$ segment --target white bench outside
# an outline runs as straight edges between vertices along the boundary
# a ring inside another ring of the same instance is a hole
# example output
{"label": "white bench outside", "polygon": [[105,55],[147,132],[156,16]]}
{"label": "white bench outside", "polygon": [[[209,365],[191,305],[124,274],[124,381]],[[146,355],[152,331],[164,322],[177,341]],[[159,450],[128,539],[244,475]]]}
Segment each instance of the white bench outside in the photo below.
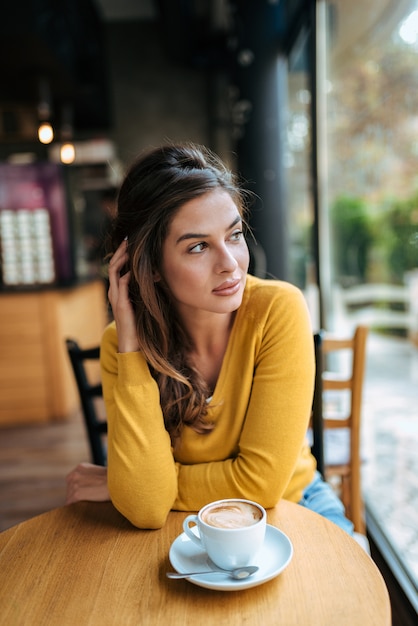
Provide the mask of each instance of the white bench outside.
{"label": "white bench outside", "polygon": [[[406,275],[405,285],[395,285],[380,283],[364,284],[338,290],[337,298],[343,306],[345,313],[354,324],[363,324],[373,328],[404,329],[412,339],[418,338],[418,270],[414,270]],[[391,308],[391,305],[402,305],[399,310]]]}

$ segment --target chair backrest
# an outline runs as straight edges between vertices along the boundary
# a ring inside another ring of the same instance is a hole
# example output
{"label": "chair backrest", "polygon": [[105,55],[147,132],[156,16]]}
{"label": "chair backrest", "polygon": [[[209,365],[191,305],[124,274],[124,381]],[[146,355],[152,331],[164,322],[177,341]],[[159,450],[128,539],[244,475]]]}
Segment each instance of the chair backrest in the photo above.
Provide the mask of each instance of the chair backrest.
{"label": "chair backrest", "polygon": [[317,462],[317,469],[324,477],[325,473],[324,458],[323,423],[323,387],[322,383],[323,361],[322,351],[323,331],[314,334],[315,365],[316,363],[314,390],[311,421],[312,441],[311,450]]}
{"label": "chair backrest", "polygon": [[95,382],[90,382],[90,380],[86,366],[88,361],[98,361],[100,356],[100,350],[99,346],[86,349],[82,349],[74,339],[66,339],[66,346],[74,374],[80,398],[81,406],[88,437],[92,462],[98,465],[106,465],[106,449],[104,438],[107,432],[107,422],[99,416],[97,408],[97,399],[102,397],[102,384]]}
{"label": "chair backrest", "polygon": [[[322,381],[322,405],[324,437],[324,474],[327,481],[333,476],[339,476],[341,480],[341,498],[346,508],[348,517],[353,521],[356,532],[365,532],[363,500],[361,489],[361,411],[366,355],[366,342],[369,328],[359,325],[352,336],[348,338],[342,338],[324,333],[322,337]],[[331,429],[338,429],[339,433],[349,435],[345,439],[346,445],[345,458],[331,458],[332,454],[327,454],[327,445],[331,447],[332,438],[327,443],[327,433],[331,434]],[[336,353],[345,354],[348,361],[348,371],[343,374],[330,368],[330,355]],[[336,394],[340,394],[347,403],[341,414],[341,408],[329,405],[335,404],[328,397],[332,395],[335,401]]]}

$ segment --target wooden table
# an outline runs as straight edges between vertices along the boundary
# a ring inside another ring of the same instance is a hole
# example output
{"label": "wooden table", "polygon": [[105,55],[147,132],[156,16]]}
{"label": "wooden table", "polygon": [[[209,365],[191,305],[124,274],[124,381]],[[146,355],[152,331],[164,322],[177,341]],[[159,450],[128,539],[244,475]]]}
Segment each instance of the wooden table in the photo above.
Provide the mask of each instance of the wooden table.
{"label": "wooden table", "polygon": [[289,536],[294,546],[293,560],[277,578],[251,589],[229,592],[204,589],[184,580],[168,580],[164,573],[171,568],[168,556],[170,545],[181,532],[184,513],[173,512],[162,530],[146,531],[135,529],[108,503],[81,503],[57,509],[22,523],[0,534],[0,623],[9,626],[37,626],[43,624],[58,626],[122,626],[203,625],[232,626],[236,624],[298,626],[390,626],[391,618],[389,597],[383,580],[375,564],[357,543],[331,522],[297,505],[284,501],[268,512],[270,524],[277,526]]}

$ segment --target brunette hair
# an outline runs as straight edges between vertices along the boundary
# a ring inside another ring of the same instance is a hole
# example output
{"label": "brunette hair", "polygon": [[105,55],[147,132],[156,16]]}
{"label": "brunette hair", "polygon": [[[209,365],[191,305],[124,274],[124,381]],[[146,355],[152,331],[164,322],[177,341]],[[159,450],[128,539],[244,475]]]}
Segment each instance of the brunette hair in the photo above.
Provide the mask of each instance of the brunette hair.
{"label": "brunette hair", "polygon": [[118,197],[118,210],[110,235],[110,253],[114,253],[124,238],[128,236],[129,269],[131,273],[130,296],[134,308],[139,346],[159,387],[161,404],[166,428],[174,444],[186,424],[200,434],[211,432],[213,426],[207,419],[207,398],[209,391],[201,376],[189,361],[190,339],[177,316],[168,291],[159,281],[155,282],[155,275],[159,272],[163,246],[171,221],[183,204],[208,192],[221,188],[230,194],[244,221],[245,215],[244,193],[240,188],[234,176],[217,156],[206,148],[191,144],[181,145],[166,145],[155,149],[141,156],[131,167],[120,189]]}

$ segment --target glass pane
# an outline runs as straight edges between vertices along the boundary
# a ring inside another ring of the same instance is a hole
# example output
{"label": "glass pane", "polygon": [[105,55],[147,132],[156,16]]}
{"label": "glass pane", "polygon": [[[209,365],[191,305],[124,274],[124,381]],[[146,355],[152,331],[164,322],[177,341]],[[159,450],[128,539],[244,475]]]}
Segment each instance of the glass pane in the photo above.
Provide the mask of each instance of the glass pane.
{"label": "glass pane", "polygon": [[312,231],[314,219],[313,199],[311,179],[312,164],[311,113],[311,98],[309,70],[309,31],[304,29],[297,39],[289,56],[288,65],[288,98],[286,118],[286,142],[284,156],[287,178],[287,202],[288,210],[287,221],[289,248],[289,280],[300,287],[305,292],[313,320],[314,327],[318,326],[318,313],[316,275],[313,263],[312,238]]}
{"label": "glass pane", "polygon": [[350,0],[335,0],[321,5],[326,7],[322,24],[326,26],[325,70],[320,87],[326,114],[321,122],[325,139],[327,181],[325,214],[330,234],[331,282],[327,326],[336,330],[349,330],[360,322],[370,327],[363,409],[363,485],[366,501],[414,583],[418,586],[418,136],[418,1],[382,2],[378,0],[354,3]]}

